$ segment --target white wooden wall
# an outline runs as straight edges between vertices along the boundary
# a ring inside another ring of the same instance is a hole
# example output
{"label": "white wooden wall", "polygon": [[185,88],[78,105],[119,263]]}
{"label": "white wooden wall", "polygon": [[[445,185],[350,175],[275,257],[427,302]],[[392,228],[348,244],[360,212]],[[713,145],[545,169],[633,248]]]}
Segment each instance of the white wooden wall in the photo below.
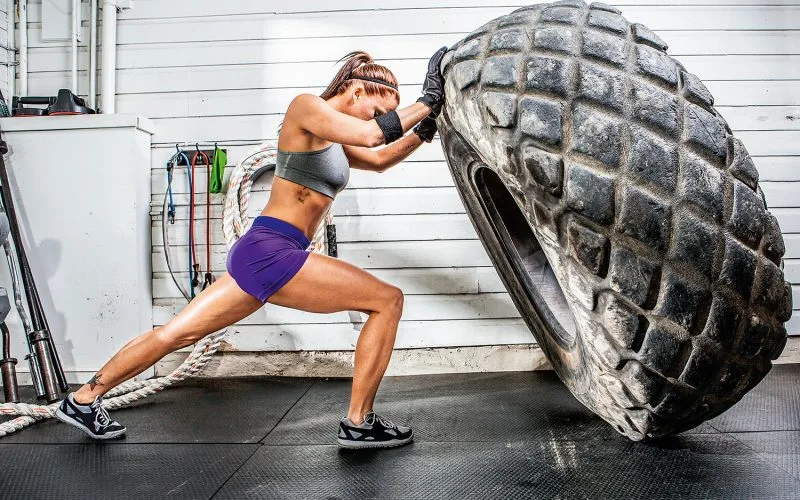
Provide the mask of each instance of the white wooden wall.
{"label": "white wooden wall", "polygon": [[[12,56],[6,48],[0,48],[0,90],[5,98],[10,109],[11,101],[11,97],[8,91],[8,84],[10,73],[7,64]],[[0,1],[0,45],[7,47],[9,42],[7,26],[8,13],[6,12],[7,8],[7,2]]]}
{"label": "white wooden wall", "polygon": [[[348,51],[362,48],[393,70],[401,83],[402,106],[412,103],[418,96],[427,59],[439,46],[453,44],[471,30],[525,2],[517,0],[342,0],[335,2],[308,0],[300,2],[241,0],[135,0],[133,9],[119,14],[117,112],[142,114],[155,120],[152,175],[154,321],[162,325],[185,306],[166,273],[160,229],[160,206],[165,184],[164,162],[178,143],[218,143],[228,148],[231,165],[251,146],[276,136],[276,128],[289,101],[300,92],[320,93],[335,72],[334,62]],[[426,347],[524,343],[532,341],[474,232],[454,188],[437,140],[383,175],[352,171],[350,184],[334,203],[341,257],[404,289],[406,305],[398,337],[397,347]],[[786,276],[794,285],[794,307],[800,307],[800,15],[800,0],[626,0],[613,2],[629,20],[650,26],[670,45],[670,52],[708,84],[722,113],[755,158],[769,206],[786,234]],[[241,350],[346,350],[354,347],[362,314],[316,315],[269,305],[237,326],[229,341]],[[69,54],[64,46],[41,43],[40,6],[33,0],[30,4],[30,93],[51,95],[69,83]],[[187,213],[185,172],[176,173],[178,219],[171,233],[178,268],[185,268]],[[213,195],[213,269],[218,275],[224,271],[226,250],[220,229],[221,195]],[[250,202],[250,214],[255,217],[268,199],[270,178],[259,182]],[[79,91],[85,95],[88,88],[85,49]],[[789,332],[800,335],[800,314],[796,311]],[[204,225],[197,225],[197,241],[205,241]],[[204,263],[205,248],[197,248]],[[205,206],[196,210],[204,218]]]}

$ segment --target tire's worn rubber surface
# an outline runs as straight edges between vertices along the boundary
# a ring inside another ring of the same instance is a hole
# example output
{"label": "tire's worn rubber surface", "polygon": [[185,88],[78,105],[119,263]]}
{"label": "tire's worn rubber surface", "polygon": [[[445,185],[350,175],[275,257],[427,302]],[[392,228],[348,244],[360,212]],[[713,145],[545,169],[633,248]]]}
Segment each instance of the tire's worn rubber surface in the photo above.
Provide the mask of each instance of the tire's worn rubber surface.
{"label": "tire's worn rubber surface", "polygon": [[[685,431],[726,410],[763,378],[786,344],[785,322],[791,314],[791,294],[782,272],[783,241],[776,219],[766,210],[755,167],[746,150],[714,108],[712,96],[698,78],[666,54],[666,44],[646,27],[626,21],[618,10],[603,4],[570,0],[518,9],[481,27],[452,47],[442,62],[447,101],[438,123],[447,160],[466,210],[514,302],[562,380],[581,402],[633,440]],[[546,288],[548,273],[558,279],[555,287]]]}

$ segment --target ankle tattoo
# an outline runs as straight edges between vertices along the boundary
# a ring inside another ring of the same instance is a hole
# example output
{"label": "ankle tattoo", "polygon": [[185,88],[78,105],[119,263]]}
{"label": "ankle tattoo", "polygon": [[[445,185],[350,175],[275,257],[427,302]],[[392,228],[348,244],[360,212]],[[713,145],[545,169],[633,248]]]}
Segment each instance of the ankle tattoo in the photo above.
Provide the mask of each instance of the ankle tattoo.
{"label": "ankle tattoo", "polygon": [[90,387],[92,391],[93,390],[97,387],[95,386],[99,386],[106,385],[101,382],[100,381],[100,377],[102,376],[101,372],[97,372],[87,383]]}

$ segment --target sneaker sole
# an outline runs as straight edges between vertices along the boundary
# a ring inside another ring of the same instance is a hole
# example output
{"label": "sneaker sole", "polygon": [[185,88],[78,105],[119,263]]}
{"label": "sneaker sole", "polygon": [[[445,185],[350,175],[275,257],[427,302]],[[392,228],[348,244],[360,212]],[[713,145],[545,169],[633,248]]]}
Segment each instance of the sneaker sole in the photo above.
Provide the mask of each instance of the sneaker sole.
{"label": "sneaker sole", "polygon": [[114,431],[104,435],[98,435],[93,433],[92,431],[82,424],[64,413],[58,407],[54,415],[57,419],[65,423],[73,426],[83,431],[91,438],[99,440],[105,440],[117,437],[125,433],[127,429],[125,429],[118,431]]}
{"label": "sneaker sole", "polygon": [[360,449],[383,448],[392,448],[402,446],[409,443],[413,440],[413,432],[412,435],[403,440],[381,442],[359,441],[344,440],[340,438],[337,438],[337,442],[340,447],[348,449]]}

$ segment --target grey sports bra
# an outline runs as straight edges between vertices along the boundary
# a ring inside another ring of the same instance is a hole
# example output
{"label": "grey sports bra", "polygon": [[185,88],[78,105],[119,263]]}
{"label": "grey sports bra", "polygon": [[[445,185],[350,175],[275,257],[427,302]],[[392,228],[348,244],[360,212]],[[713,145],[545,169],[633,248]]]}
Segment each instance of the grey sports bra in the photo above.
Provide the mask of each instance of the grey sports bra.
{"label": "grey sports bra", "polygon": [[329,146],[320,150],[304,152],[288,152],[277,149],[275,175],[297,183],[322,193],[333,198],[344,188],[349,180],[349,163],[341,144],[334,143]]}

